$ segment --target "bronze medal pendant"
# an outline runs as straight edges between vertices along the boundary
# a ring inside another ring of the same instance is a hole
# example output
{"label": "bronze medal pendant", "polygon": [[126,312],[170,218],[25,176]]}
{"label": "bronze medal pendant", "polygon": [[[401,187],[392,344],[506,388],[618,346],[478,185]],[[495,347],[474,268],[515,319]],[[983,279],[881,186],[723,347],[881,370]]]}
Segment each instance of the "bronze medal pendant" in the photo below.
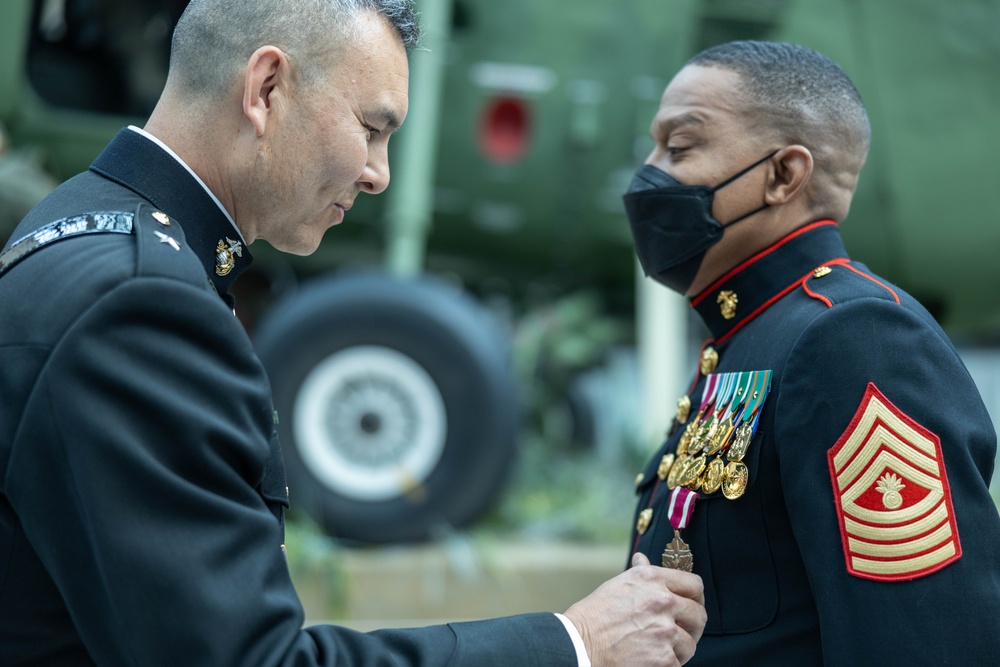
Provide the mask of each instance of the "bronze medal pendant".
{"label": "bronze medal pendant", "polygon": [[664,567],[691,572],[693,571],[693,555],[688,545],[681,539],[680,530],[686,528],[692,516],[698,496],[697,492],[692,491],[683,487],[677,487],[671,493],[667,508],[668,519],[675,531],[673,540],[666,545],[660,561]]}
{"label": "bronze medal pendant", "polygon": [[721,487],[723,482],[725,465],[720,457],[717,457],[709,462],[704,472],[701,485],[701,490],[707,494],[712,494],[718,491]]}
{"label": "bronze medal pendant", "polygon": [[749,471],[746,465],[741,462],[734,461],[727,464],[724,470],[722,485],[722,490],[725,497],[730,500],[734,500],[742,496],[746,489],[748,483]]}
{"label": "bronze medal pendant", "polygon": [[676,569],[687,572],[693,572],[693,555],[690,550],[689,545],[682,540],[679,530],[675,529],[674,538],[671,542],[667,544],[662,555],[661,560],[662,566],[671,569]]}

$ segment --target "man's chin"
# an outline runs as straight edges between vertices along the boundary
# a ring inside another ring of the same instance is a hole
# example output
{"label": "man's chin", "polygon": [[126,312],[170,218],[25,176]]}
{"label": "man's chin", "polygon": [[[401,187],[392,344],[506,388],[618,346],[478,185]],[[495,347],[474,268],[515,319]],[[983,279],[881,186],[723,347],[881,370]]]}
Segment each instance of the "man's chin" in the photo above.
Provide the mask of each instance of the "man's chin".
{"label": "man's chin", "polygon": [[263,239],[274,248],[283,253],[299,256],[307,256],[313,254],[318,248],[323,237],[316,239],[290,239],[278,241],[272,241],[268,239]]}

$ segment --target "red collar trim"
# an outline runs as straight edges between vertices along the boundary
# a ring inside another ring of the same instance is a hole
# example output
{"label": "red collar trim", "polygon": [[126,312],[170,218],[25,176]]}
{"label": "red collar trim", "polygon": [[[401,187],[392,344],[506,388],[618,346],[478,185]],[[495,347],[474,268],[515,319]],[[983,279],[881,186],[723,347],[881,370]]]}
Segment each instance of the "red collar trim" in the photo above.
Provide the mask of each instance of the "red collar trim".
{"label": "red collar trim", "polygon": [[819,227],[832,225],[837,226],[837,222],[833,220],[822,220],[807,225],[794,231],[771,246],[757,253],[734,268],[718,279],[702,292],[690,300],[690,307],[696,306],[719,287],[735,275],[741,272],[751,265],[770,254],[797,237]]}

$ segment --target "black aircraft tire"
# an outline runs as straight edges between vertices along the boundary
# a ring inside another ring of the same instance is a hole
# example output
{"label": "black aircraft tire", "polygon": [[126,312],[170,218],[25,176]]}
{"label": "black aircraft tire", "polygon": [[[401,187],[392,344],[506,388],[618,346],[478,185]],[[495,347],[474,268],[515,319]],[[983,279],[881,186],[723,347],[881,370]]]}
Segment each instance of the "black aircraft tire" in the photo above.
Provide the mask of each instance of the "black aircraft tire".
{"label": "black aircraft tire", "polygon": [[378,274],[322,277],[273,309],[255,333],[254,342],[271,380],[293,511],[300,507],[330,534],[343,539],[383,543],[426,539],[442,526],[467,526],[488,508],[501,489],[513,463],[519,418],[518,400],[508,356],[508,344],[495,321],[477,303],[452,286],[427,277],[409,281]]}

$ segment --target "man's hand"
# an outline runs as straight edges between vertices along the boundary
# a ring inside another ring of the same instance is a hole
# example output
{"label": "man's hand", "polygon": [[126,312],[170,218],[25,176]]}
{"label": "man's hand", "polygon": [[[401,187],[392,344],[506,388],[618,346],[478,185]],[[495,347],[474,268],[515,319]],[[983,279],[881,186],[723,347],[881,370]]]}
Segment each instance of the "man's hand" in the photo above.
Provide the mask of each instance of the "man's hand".
{"label": "man's hand", "polygon": [[630,569],[598,587],[592,594],[569,608],[565,614],[580,631],[594,667],[635,666],[649,665],[675,667],[683,664],[693,656],[707,619],[701,578],[696,575],[676,570],[652,566],[643,554],[634,554]]}

